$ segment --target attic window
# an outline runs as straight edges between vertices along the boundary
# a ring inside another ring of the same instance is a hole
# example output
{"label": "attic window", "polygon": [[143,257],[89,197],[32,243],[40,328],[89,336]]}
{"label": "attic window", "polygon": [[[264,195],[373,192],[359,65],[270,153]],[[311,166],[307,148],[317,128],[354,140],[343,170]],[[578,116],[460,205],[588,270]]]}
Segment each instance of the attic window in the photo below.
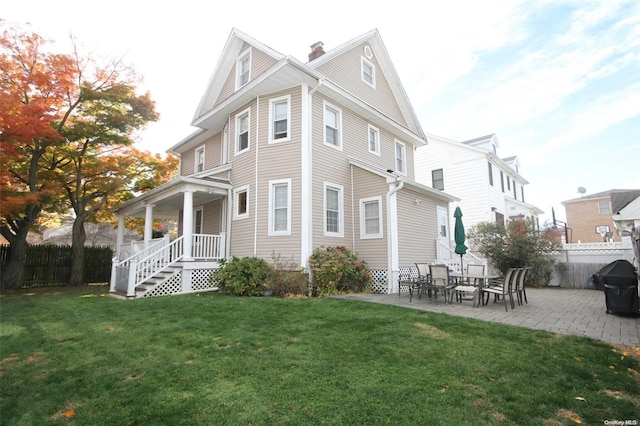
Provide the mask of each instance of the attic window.
{"label": "attic window", "polygon": [[236,65],[236,90],[238,90],[249,82],[251,74],[251,50],[249,49],[238,57]]}
{"label": "attic window", "polygon": [[361,71],[362,81],[374,88],[376,87],[375,70],[375,66],[365,58],[361,56]]}

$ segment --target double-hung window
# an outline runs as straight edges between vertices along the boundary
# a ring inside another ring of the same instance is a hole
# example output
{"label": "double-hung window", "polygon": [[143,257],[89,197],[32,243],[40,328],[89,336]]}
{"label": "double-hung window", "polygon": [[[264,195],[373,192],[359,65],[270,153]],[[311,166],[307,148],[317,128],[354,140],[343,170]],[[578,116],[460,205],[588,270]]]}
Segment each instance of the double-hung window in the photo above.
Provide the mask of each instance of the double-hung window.
{"label": "double-hung window", "polygon": [[373,64],[363,57],[361,59],[362,82],[363,81],[370,86],[374,88],[376,87],[375,67]]}
{"label": "double-hung window", "polygon": [[378,196],[377,197],[365,198],[360,200],[360,238],[363,239],[382,238],[383,234],[382,225],[382,197]]}
{"label": "double-hung window", "polygon": [[341,136],[341,110],[325,102],[324,107],[324,144],[340,150],[342,149]]}
{"label": "double-hung window", "polygon": [[249,148],[250,112],[249,110],[245,110],[236,116],[236,155],[248,149]]}
{"label": "double-hung window", "polygon": [[238,58],[236,64],[236,90],[238,90],[249,82],[251,75],[251,48],[241,54]]}
{"label": "double-hung window", "polygon": [[[488,172],[489,182],[492,187],[494,185],[493,178],[493,170],[492,165],[489,161],[488,164]],[[514,183],[514,189],[515,187],[515,181]]]}
{"label": "double-hung window", "polygon": [[369,152],[380,156],[380,133],[378,129],[368,124],[368,148]]}
{"label": "double-hung window", "polygon": [[611,212],[611,210],[610,205],[608,201],[604,201],[606,202],[598,202],[598,210],[599,214],[610,214]]}
{"label": "double-hung window", "polygon": [[395,143],[395,148],[396,172],[403,175],[406,175],[406,152],[404,143],[396,140]]}
{"label": "double-hung window", "polygon": [[204,170],[205,164],[205,146],[200,146],[202,147],[197,148],[195,152],[195,173],[201,172]]}
{"label": "double-hung window", "polygon": [[269,128],[270,142],[281,142],[290,140],[290,96],[278,98],[270,100],[270,119],[269,123],[270,129]]}
{"label": "double-hung window", "polygon": [[435,169],[437,170],[432,170],[432,188],[440,190],[444,190],[444,182],[443,169]]}
{"label": "double-hung window", "polygon": [[269,226],[269,235],[274,236],[291,234],[291,179],[284,179],[269,181],[269,210],[268,214]]}
{"label": "double-hung window", "polygon": [[324,235],[327,236],[344,237],[343,222],[343,186],[332,184],[325,182],[324,185],[324,223],[325,221]]}

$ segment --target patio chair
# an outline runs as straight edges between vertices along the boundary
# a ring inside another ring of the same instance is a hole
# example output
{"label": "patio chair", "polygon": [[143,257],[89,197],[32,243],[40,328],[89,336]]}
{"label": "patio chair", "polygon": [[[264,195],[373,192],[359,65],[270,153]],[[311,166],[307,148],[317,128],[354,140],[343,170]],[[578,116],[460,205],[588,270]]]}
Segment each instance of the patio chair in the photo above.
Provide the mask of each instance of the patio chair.
{"label": "patio chair", "polygon": [[518,305],[522,305],[524,299],[524,303],[528,303],[526,295],[525,285],[525,281],[528,274],[531,268],[530,267],[522,268],[515,282],[515,291],[517,298]]}
{"label": "patio chair", "polygon": [[507,302],[508,297],[512,309],[516,309],[513,298],[514,288],[514,278],[517,278],[520,268],[509,268],[504,277],[498,281],[492,283],[496,285],[491,285],[484,287],[480,290],[483,303],[485,294],[489,297],[489,295],[493,294],[497,300],[501,297],[503,298],[505,306],[505,310],[508,311]]}
{"label": "patio chair", "polygon": [[[473,307],[477,307],[480,302],[480,291],[482,278],[460,277],[463,284],[457,285],[454,289],[457,301],[461,303],[464,300],[473,300]],[[484,275],[485,265],[477,265],[471,264],[467,266],[467,274],[474,276]]]}
{"label": "patio chair", "polygon": [[426,289],[434,289],[435,298],[437,303],[437,293],[440,292],[445,296],[445,303],[452,300],[452,295],[451,290],[456,287],[450,280],[449,273],[449,269],[447,265],[429,265],[429,279]]}
{"label": "patio chair", "polygon": [[[422,292],[426,291],[430,299],[432,290],[437,292],[437,287],[436,287],[430,283],[430,279],[429,264],[425,263],[414,263],[417,270],[417,276],[416,281],[418,288],[417,290],[419,299],[421,299]],[[437,300],[437,294],[436,297]]]}
{"label": "patio chair", "polygon": [[400,298],[403,288],[405,288],[408,290],[410,298],[410,303],[414,292],[419,291],[419,282],[417,278],[412,278],[410,273],[402,274],[402,272],[399,276],[398,287],[398,294]]}

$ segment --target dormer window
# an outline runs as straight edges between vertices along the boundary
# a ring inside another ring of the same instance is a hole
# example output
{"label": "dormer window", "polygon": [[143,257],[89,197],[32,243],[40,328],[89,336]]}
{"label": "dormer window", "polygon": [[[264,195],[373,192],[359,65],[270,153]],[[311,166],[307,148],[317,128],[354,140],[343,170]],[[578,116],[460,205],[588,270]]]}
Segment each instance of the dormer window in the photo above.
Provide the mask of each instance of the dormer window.
{"label": "dormer window", "polygon": [[363,81],[370,86],[374,88],[376,87],[375,74],[375,66],[365,58],[363,56],[361,59],[361,76]]}
{"label": "dormer window", "polygon": [[237,60],[236,67],[236,90],[238,90],[249,82],[251,75],[251,50],[249,49],[239,56]]}

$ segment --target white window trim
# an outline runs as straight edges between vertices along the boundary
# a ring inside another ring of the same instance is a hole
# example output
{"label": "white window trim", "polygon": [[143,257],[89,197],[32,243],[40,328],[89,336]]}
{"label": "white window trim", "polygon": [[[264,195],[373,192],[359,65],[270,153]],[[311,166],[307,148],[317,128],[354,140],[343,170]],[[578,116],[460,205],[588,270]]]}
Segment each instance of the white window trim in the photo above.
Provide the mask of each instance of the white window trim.
{"label": "white window trim", "polygon": [[[368,152],[374,154],[378,156],[380,156],[380,147],[381,143],[380,138],[380,133],[379,129],[375,127],[370,124],[368,124],[367,135],[367,140]],[[371,150],[370,138],[370,134],[373,129],[377,135],[376,148],[375,152]]]}
{"label": "white window trim", "polygon": [[[235,133],[234,142],[235,146],[234,150],[236,155],[249,151],[251,143],[251,108],[248,108],[235,115]],[[247,148],[239,150],[240,144],[240,139],[239,141],[240,133],[240,121],[246,114],[248,121],[248,129]]]}
{"label": "white window trim", "polygon": [[[291,207],[292,203],[291,199],[292,187],[292,179],[286,179],[270,180],[269,183],[268,217],[269,224],[268,225],[268,236],[286,236],[291,235]],[[275,231],[273,226],[274,214],[273,215],[274,204],[273,189],[275,185],[286,184],[287,184],[287,229],[283,231]]]}
{"label": "white window trim", "polygon": [[[343,195],[344,193],[343,186],[327,182],[324,182],[323,195],[323,228],[324,236],[333,237],[344,237],[344,206]],[[327,231],[327,189],[329,188],[338,191],[338,222],[339,232],[333,232]]]}
{"label": "white window trim", "polygon": [[[193,216],[192,231],[194,235],[197,234],[196,229],[199,224],[200,228],[200,233],[198,234],[202,234],[204,229],[204,211],[203,206],[198,206],[193,208]],[[198,210],[200,213],[200,223],[197,222],[197,214]]]}
{"label": "white window trim", "polygon": [[[252,71],[251,62],[252,49],[250,47],[239,55],[236,61],[236,88],[235,86],[236,91],[247,84],[251,81],[251,73]],[[249,59],[249,63],[248,78],[246,84],[241,84],[241,64],[243,60],[248,57]]]}
{"label": "white window trim", "polygon": [[[233,193],[233,220],[240,220],[249,218],[250,204],[250,198],[249,185],[245,185],[237,188],[234,188]],[[238,194],[246,191],[246,212],[243,214],[238,214],[239,198]]]}
{"label": "white window trim", "polygon": [[[382,202],[382,196],[376,196],[372,197],[364,198],[359,200],[360,208],[360,239],[376,239],[383,238],[384,231],[383,230]],[[366,234],[365,209],[365,203],[373,201],[377,201],[378,203],[379,225],[380,223],[379,232],[374,234]]]}
{"label": "white window trim", "polygon": [[[323,100],[323,141],[324,145],[340,151],[342,151],[342,110],[334,105],[331,104]],[[338,145],[327,143],[326,138],[326,126],[327,128],[326,119],[326,110],[329,109],[336,112],[337,118],[337,131]]]}
{"label": "white window trim", "polygon": [[[205,145],[202,145],[195,149],[194,156],[194,173],[198,173],[205,170],[206,160],[206,154]],[[202,153],[202,170],[198,170],[198,164],[199,166],[198,157],[198,153],[201,149]]]}
{"label": "white window trim", "polygon": [[[279,98],[270,99],[269,108],[269,144],[275,143],[286,142],[291,140],[291,96],[289,95],[278,97]],[[287,137],[278,139],[274,139],[274,122],[275,118],[274,113],[275,104],[286,100],[287,104]]]}
{"label": "white window trim", "polygon": [[[407,162],[406,145],[405,143],[396,139],[394,145],[394,155],[395,163],[394,167],[397,169],[395,171],[399,174],[405,176],[407,175]],[[398,166],[397,145],[398,147],[398,145],[402,147],[402,158],[401,158],[403,166],[403,170],[397,170]]]}
{"label": "white window trim", "polygon": [[[361,57],[361,77],[362,81],[374,89],[376,88],[376,69],[373,63],[364,57]],[[365,74],[364,72],[365,68],[365,64],[369,66],[371,68],[372,74],[372,82],[368,82],[365,78]]]}

